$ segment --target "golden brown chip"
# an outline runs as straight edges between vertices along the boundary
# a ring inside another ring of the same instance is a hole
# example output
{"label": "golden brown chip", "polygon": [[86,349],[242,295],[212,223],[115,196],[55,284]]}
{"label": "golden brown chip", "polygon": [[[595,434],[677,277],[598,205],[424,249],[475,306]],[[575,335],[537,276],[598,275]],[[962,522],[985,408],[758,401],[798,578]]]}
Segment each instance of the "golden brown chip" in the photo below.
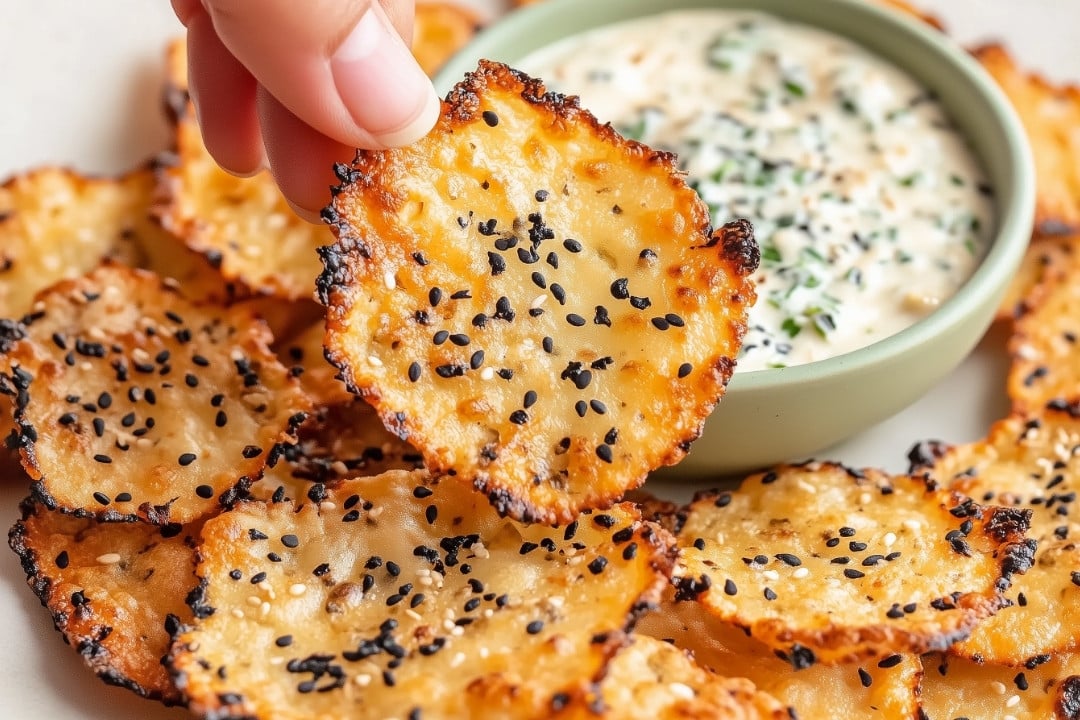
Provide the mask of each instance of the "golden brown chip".
{"label": "golden brown chip", "polygon": [[1039,303],[1016,322],[1008,347],[1012,361],[1009,373],[1007,387],[1014,411],[1036,413],[1049,404],[1080,397],[1080,354],[1077,350],[1077,343],[1080,338],[1080,263],[1078,258],[1068,263],[1060,277],[1051,281]]}
{"label": "golden brown chip", "polygon": [[728,720],[790,720],[789,709],[775,698],[756,689],[753,683],[745,679],[722,677],[700,667],[683,651],[667,643],[650,637],[637,635],[631,645],[621,650],[611,662],[594,698],[588,707],[573,710],[558,718],[610,718],[624,720],[681,720],[713,718]]}
{"label": "golden brown chip", "polygon": [[454,2],[424,1],[416,3],[412,49],[414,55],[425,72],[433,76],[445,63],[451,57],[471,40],[481,26],[478,16],[470,9]]}
{"label": "golden brown chip", "polygon": [[657,600],[672,559],[664,531],[640,520],[631,505],[620,505],[603,514],[584,515],[571,526],[555,529],[503,519],[476,494],[461,493],[418,473],[391,472],[378,477],[347,481],[326,496],[332,506],[245,503],[205,524],[198,573],[205,583],[193,606],[201,619],[175,643],[170,663],[195,712],[217,717],[274,718],[501,717],[545,717],[584,690],[626,638],[624,632],[641,610]]}
{"label": "golden brown chip", "polygon": [[249,178],[240,178],[223,171],[206,151],[187,92],[187,72],[186,51],[183,43],[175,42],[167,50],[167,76],[164,94],[165,102],[176,122],[176,152],[171,162],[161,162],[159,169],[160,190],[166,198],[154,211],[164,228],[184,240],[191,249],[201,254],[216,268],[238,296],[249,293],[293,300],[311,298],[320,268],[316,248],[333,240],[325,227],[310,224],[295,215],[267,170]]}
{"label": "golden brown chip", "polygon": [[48,507],[113,520],[138,516],[155,524],[191,521],[228,502],[262,472],[267,453],[280,441],[288,439],[309,405],[306,397],[269,349],[266,326],[243,310],[191,305],[150,273],[108,264],[82,278],[61,283],[40,296],[35,312],[27,324],[10,326],[0,338],[0,391],[13,397],[22,465],[35,481],[31,492]]}
{"label": "golden brown chip", "polygon": [[138,251],[132,232],[139,198],[132,195],[121,181],[86,177],[72,171],[54,168],[42,168],[11,178],[0,187],[0,318],[20,318],[30,311],[34,296],[40,291],[61,280],[77,277],[94,268],[106,258],[114,258],[132,264],[138,259]]}
{"label": "golden brown chip", "polygon": [[955,447],[942,455],[928,472],[933,479],[980,502],[1025,509],[1032,513],[1030,536],[1039,543],[1033,567],[1022,577],[1017,577],[1007,595],[1014,604],[979,625],[968,640],[954,647],[955,653],[1000,664],[1019,665],[1038,655],[1061,652],[1078,646],[1080,628],[1070,619],[1080,608],[1080,574],[1080,553],[1073,544],[1080,531],[1071,514],[1080,485],[1080,422],[1073,408],[1059,410],[1049,410],[1039,418],[1011,417],[995,424],[986,440]]}
{"label": "golden brown chip", "polygon": [[1080,230],[1080,86],[1054,86],[1039,75],[1023,71],[1001,45],[986,45],[973,50],[974,55],[996,80],[1016,109],[1031,142],[1035,157],[1037,202],[1036,211],[1036,231],[1041,234],[1065,234]]}
{"label": "golden brown chip", "polygon": [[326,360],[323,349],[325,333],[325,322],[321,319],[298,335],[280,346],[278,353],[282,363],[290,367],[299,378],[302,386],[316,405],[328,406],[353,402],[354,396],[348,390],[344,382],[338,378],[339,370]]}
{"label": "golden brown chip", "polygon": [[125,687],[140,695],[175,704],[182,700],[162,662],[170,644],[170,631],[194,619],[185,602],[186,593],[196,588],[194,542],[199,532],[198,525],[163,528],[141,523],[100,523],[48,511],[41,505],[26,503],[23,518],[9,532],[9,545],[19,555],[30,587],[51,614],[56,628],[92,671],[109,684]]}
{"label": "golden brown chip", "polygon": [[636,631],[671,642],[677,647],[691,652],[699,663],[721,675],[747,678],[761,691],[772,695],[795,710],[795,716],[801,718],[843,718],[847,720],[888,720],[917,717],[919,680],[923,671],[917,655],[891,655],[859,664],[839,665],[820,664],[797,670],[789,662],[779,658],[769,647],[750,637],[741,629],[713,617],[699,602],[673,603],[666,597],[659,610],[648,614],[638,624]]}
{"label": "golden brown chip", "polygon": [[953,493],[929,489],[923,481],[908,477],[891,478],[876,470],[856,471],[836,465],[813,463],[750,476],[736,492],[714,492],[699,497],[692,505],[679,537],[680,557],[674,581],[681,599],[697,598],[718,617],[747,629],[754,637],[786,655],[795,667],[807,667],[817,661],[836,663],[944,648],[969,634],[975,623],[999,610],[1011,575],[1029,568],[1034,544],[1024,540],[1026,514],[1019,510],[980,507]]}
{"label": "golden brown chip", "polygon": [[1039,306],[1056,283],[1061,281],[1071,263],[1075,262],[1073,257],[1078,240],[1076,236],[1034,238],[1023,259],[1022,264],[1013,278],[999,307],[996,320],[1016,320]]}
{"label": "golden brown chip", "polygon": [[629,491],[624,498],[625,501],[632,502],[637,506],[643,517],[660,525],[673,534],[678,534],[686,517],[685,508],[679,504],[671,501],[659,498],[642,489]]}
{"label": "golden brown chip", "polygon": [[1070,720],[1080,713],[1080,656],[1064,654],[1053,657],[1042,657],[1021,669],[985,664],[981,665],[969,660],[928,656],[923,659],[925,669],[922,687],[922,709],[927,720],[953,720],[958,717],[973,720],[1018,720],[1022,718],[1053,720]]}
{"label": "golden brown chip", "polygon": [[606,505],[642,483],[649,470],[681,459],[725,388],[745,329],[745,312],[755,295],[748,277],[759,257],[747,223],[732,223],[710,237],[709,212],[676,169],[673,157],[623,139],[577,106],[575,99],[545,94],[543,85],[498,64],[485,62],[450,94],[433,134],[405,149],[360,153],[352,167],[338,167],[343,183],[327,213],[339,243],[322,251],[326,270],[319,282],[321,299],[328,307],[327,354],[350,384],[376,406],[386,426],[418,447],[432,471],[449,472],[487,495],[501,512],[520,519],[548,522],[567,521],[583,508]]}

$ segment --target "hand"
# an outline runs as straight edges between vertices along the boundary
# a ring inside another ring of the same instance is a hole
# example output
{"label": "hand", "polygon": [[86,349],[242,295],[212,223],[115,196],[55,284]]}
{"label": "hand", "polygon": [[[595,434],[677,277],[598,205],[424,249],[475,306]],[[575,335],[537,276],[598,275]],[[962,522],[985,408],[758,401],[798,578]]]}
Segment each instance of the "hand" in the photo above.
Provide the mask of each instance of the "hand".
{"label": "hand", "polygon": [[429,132],[438,118],[440,102],[430,81],[413,58],[405,38],[411,38],[414,4],[411,0],[172,0],[174,11],[188,30],[189,85],[207,149],[222,167],[236,175],[251,175],[268,165],[286,198],[303,215],[312,221],[328,202],[333,163],[351,161],[356,147],[376,149],[410,144]]}

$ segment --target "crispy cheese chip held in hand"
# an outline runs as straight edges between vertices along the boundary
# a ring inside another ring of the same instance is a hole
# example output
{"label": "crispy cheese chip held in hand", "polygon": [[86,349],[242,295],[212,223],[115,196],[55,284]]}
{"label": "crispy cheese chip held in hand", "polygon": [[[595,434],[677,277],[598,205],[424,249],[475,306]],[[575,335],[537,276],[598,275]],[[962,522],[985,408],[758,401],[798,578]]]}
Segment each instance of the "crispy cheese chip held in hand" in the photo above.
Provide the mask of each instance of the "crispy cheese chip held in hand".
{"label": "crispy cheese chip held in hand", "polygon": [[679,174],[673,157],[622,138],[579,107],[576,99],[546,93],[543,84],[496,63],[484,62],[450,93],[433,134],[405,149],[358,153],[353,165],[338,168],[342,183],[324,217],[334,226],[339,242],[322,251],[326,270],[318,283],[321,299],[328,307],[328,356],[355,390],[367,396],[389,428],[420,449],[433,472],[453,474],[487,495],[500,513],[528,521],[567,522],[584,508],[607,505],[642,483],[649,470],[681,459],[721,395],[732,372],[754,294],[749,277],[760,259],[748,223],[733,223],[711,234],[708,210]]}
{"label": "crispy cheese chip held in hand", "polygon": [[14,398],[17,443],[24,468],[35,482],[31,492],[49,508],[109,520],[139,517],[154,524],[185,523],[225,505],[262,472],[268,453],[278,442],[288,440],[310,406],[305,395],[268,347],[270,337],[265,325],[246,310],[191,305],[151,273],[108,264],[82,278],[59,284],[42,294],[28,323],[0,327],[0,391]]}
{"label": "crispy cheese chip held in hand", "polygon": [[51,614],[56,628],[98,676],[110,684],[122,686],[146,697],[159,699],[171,704],[182,700],[162,662],[170,644],[170,630],[192,620],[192,613],[185,603],[186,593],[197,587],[193,538],[198,538],[199,525],[163,528],[143,523],[105,523],[71,517],[29,502],[24,505],[24,518],[9,532],[9,544],[20,557],[29,585]]}
{"label": "crispy cheese chip held in hand", "polygon": [[625,631],[639,612],[658,601],[671,560],[670,536],[623,504],[561,528],[528,526],[498,516],[482,497],[431,481],[425,472],[398,472],[348,481],[331,491],[321,503],[245,503],[205,524],[197,572],[204,584],[192,607],[200,620],[175,642],[171,664],[194,712],[208,716],[279,720],[377,718],[547,717],[585,692],[626,638]]}
{"label": "crispy cheese chip held in hand", "polygon": [[1021,510],[981,507],[949,492],[931,490],[922,480],[906,477],[891,478],[879,472],[849,470],[838,465],[814,464],[783,468],[747,478],[738,491],[702,495],[693,504],[680,534],[680,560],[674,581],[681,599],[696,598],[718,617],[748,630],[754,637],[785,655],[796,668],[819,662],[835,663],[943,648],[968,635],[977,621],[994,613],[1005,603],[1000,595],[1014,572],[1024,572],[1032,563],[1033,543],[1024,539],[1028,516]]}

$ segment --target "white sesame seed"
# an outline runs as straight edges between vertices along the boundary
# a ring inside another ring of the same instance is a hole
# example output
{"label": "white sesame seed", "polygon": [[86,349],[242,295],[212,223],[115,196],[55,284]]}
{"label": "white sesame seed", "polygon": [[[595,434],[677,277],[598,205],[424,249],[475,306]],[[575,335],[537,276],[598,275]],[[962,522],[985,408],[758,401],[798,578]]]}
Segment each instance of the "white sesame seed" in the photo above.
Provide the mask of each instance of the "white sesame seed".
{"label": "white sesame seed", "polygon": [[494,369],[490,366],[482,369],[480,374],[481,380],[490,380],[494,378],[495,374]]}
{"label": "white sesame seed", "polygon": [[290,595],[297,597],[301,596],[306,593],[307,588],[306,584],[301,583],[297,583],[290,586],[289,591]]}
{"label": "white sesame seed", "polygon": [[337,507],[336,503],[328,500],[323,500],[319,505],[319,509],[324,512],[328,512],[333,510]]}
{"label": "white sesame seed", "polygon": [[265,222],[267,227],[272,230],[279,230],[285,227],[287,220],[286,216],[282,213],[272,213],[265,217]]}
{"label": "white sesame seed", "polygon": [[385,510],[384,506],[376,506],[371,509],[368,513],[368,518],[371,520],[376,520],[382,515]]}
{"label": "white sesame seed", "polygon": [[339,475],[343,475],[348,472],[348,468],[346,464],[341,460],[337,460],[331,464],[330,468],[335,474]]}
{"label": "white sesame seed", "polygon": [[483,610],[482,616],[485,618],[489,618],[493,617],[495,611],[491,608],[487,608]]}
{"label": "white sesame seed", "polygon": [[775,581],[779,579],[779,573],[774,570],[763,570],[762,575],[767,579]]}
{"label": "white sesame seed", "polygon": [[243,610],[239,608],[233,608],[231,613],[234,618],[241,619],[245,617]]}
{"label": "white sesame seed", "polygon": [[262,600],[260,597],[252,595],[253,596],[248,596],[247,601],[248,605],[254,607],[258,607],[262,605]]}
{"label": "white sesame seed", "polygon": [[405,614],[412,619],[417,622],[422,622],[423,619],[421,615],[413,609],[410,608],[405,610]]}
{"label": "white sesame seed", "polygon": [[872,501],[872,497],[869,493],[865,492],[860,494],[860,505],[869,505]]}
{"label": "white sesame seed", "polygon": [[466,655],[462,652],[457,652],[453,657],[450,662],[450,667],[455,668],[461,665],[466,659]]}
{"label": "white sesame seed", "polygon": [[373,355],[368,356],[367,360],[369,364],[375,367],[382,367],[383,363],[381,359]]}
{"label": "white sesame seed", "polygon": [[1005,701],[1005,706],[1011,708],[1016,706],[1020,704],[1021,700],[1020,696],[1017,694],[1013,694],[1015,695],[1010,696],[1006,702]]}
{"label": "white sesame seed", "polygon": [[530,309],[535,309],[539,308],[544,305],[547,299],[547,294],[541,294],[536,296],[533,300],[530,305]]}
{"label": "white sesame seed", "polygon": [[395,277],[392,271],[387,270],[384,274],[384,284],[388,290],[394,290],[397,286]]}
{"label": "white sesame seed", "polygon": [[481,658],[487,658],[490,653],[489,648],[483,646],[479,648],[478,653]]}
{"label": "white sesame seed", "polygon": [[695,694],[692,688],[684,683],[677,682],[669,683],[668,688],[672,695],[685,700],[690,700],[694,698]]}
{"label": "white sesame seed", "polygon": [[918,532],[922,526],[920,521],[912,519],[907,519],[902,522],[902,526],[906,529],[913,532]]}
{"label": "white sesame seed", "polygon": [[1007,691],[1007,686],[1003,683],[999,681],[995,681],[991,683],[991,686],[997,694],[1004,695]]}
{"label": "white sesame seed", "polygon": [[119,553],[107,553],[97,557],[96,560],[99,564],[108,565],[118,564],[122,559]]}
{"label": "white sesame seed", "polygon": [[808,494],[817,494],[817,488],[813,485],[801,479],[796,482],[798,488],[804,492]]}
{"label": "white sesame seed", "polygon": [[417,579],[417,581],[419,584],[426,587],[430,587],[433,583],[432,577],[428,576],[422,576]]}
{"label": "white sesame seed", "polygon": [[464,627],[455,625],[450,632],[451,636],[455,637],[459,637],[463,636],[464,632]]}
{"label": "white sesame seed", "polygon": [[283,656],[277,656],[270,658],[269,663],[273,666],[278,666],[283,664],[286,662],[286,658]]}
{"label": "white sesame seed", "polygon": [[372,677],[367,674],[359,674],[354,676],[353,680],[358,686],[363,687],[367,687],[371,683]]}
{"label": "white sesame seed", "polygon": [[883,539],[883,543],[885,547],[891,547],[897,541],[897,537],[894,532],[889,532],[884,535]]}
{"label": "white sesame seed", "polygon": [[804,567],[798,567],[793,573],[793,577],[800,579],[807,577],[810,573],[808,568]]}
{"label": "white sesame seed", "polygon": [[266,617],[270,612],[271,606],[269,602],[263,602],[260,608],[260,613],[262,617]]}

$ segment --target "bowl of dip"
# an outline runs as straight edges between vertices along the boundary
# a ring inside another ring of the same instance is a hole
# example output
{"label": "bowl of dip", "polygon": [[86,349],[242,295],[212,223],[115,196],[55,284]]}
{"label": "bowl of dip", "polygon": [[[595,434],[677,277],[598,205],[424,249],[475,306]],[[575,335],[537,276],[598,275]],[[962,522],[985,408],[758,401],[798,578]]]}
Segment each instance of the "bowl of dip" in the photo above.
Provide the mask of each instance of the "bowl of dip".
{"label": "bowl of dip", "polygon": [[984,334],[1027,245],[1033,221],[1034,171],[1026,136],[1008,101],[978,64],[943,35],[917,20],[864,0],[550,0],[515,12],[487,30],[444,67],[435,84],[446,91],[482,58],[502,61],[545,81],[551,90],[580,96],[582,105],[632,139],[676,153],[689,181],[709,206],[715,225],[740,217],[752,221],[763,260],[756,278],[758,295],[737,367],[724,398],[677,472],[690,477],[741,472],[775,463],[803,459],[888,417],[913,402],[961,362]]}

